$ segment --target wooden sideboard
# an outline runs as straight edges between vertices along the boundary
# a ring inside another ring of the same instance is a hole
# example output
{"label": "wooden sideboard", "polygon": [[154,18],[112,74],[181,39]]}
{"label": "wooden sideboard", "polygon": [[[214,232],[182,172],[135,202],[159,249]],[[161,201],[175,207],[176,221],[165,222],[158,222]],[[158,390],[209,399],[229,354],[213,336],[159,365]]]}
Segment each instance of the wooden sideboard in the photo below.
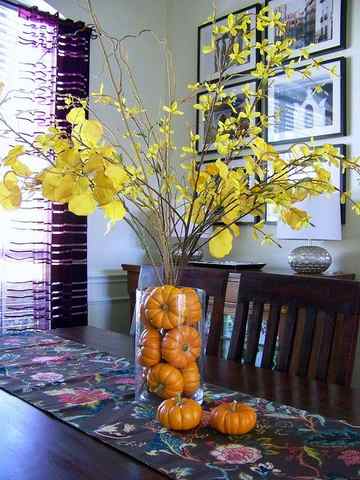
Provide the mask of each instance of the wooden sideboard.
{"label": "wooden sideboard", "polygon": [[[225,301],[225,308],[224,315],[234,315],[236,307],[241,270],[230,266],[226,268],[229,273],[229,276]],[[123,270],[127,272],[128,280],[129,307],[130,309],[130,319],[132,319],[136,300],[136,291],[138,284],[138,279],[141,266],[137,265],[123,264],[122,266]],[[355,280],[355,274],[351,274],[338,272],[332,273],[331,272],[315,276],[319,276],[329,278]],[[274,273],[298,276],[300,275],[290,270],[278,271],[266,269],[260,270],[267,273]],[[210,264],[203,265],[209,268],[216,268]],[[312,275],[306,274],[306,276],[314,276]],[[197,269],[202,267],[193,267]]]}

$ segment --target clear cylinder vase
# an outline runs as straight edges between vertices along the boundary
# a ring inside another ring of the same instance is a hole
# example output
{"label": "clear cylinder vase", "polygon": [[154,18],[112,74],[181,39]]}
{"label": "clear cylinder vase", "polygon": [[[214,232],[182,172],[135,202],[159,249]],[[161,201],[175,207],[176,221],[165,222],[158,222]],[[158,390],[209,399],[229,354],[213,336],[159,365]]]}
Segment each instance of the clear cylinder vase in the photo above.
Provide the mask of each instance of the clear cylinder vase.
{"label": "clear cylinder vase", "polygon": [[159,402],[167,398],[172,398],[180,395],[203,403],[203,362],[205,350],[204,337],[205,291],[187,287],[176,287],[169,285],[164,285],[141,290],[137,289],[136,302],[135,368],[136,386],[136,399],[143,401]]}

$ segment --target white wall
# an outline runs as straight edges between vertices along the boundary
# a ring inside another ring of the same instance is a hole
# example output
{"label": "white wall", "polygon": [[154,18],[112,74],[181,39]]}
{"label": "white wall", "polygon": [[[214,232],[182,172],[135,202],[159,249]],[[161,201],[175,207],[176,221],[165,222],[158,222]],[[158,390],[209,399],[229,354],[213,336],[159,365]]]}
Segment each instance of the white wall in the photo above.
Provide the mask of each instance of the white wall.
{"label": "white wall", "polygon": [[[128,320],[128,307],[126,287],[126,278],[121,270],[121,263],[142,263],[143,252],[131,230],[124,223],[118,224],[111,233],[105,236],[106,224],[101,213],[97,212],[88,219],[88,265],[89,287],[89,323],[104,328],[127,332]],[[93,4],[101,24],[106,31],[118,37],[137,32],[145,28],[150,28],[162,39],[166,34],[166,0],[93,0]],[[161,59],[158,46],[149,35],[145,35],[140,39],[128,43],[129,54],[140,88],[150,112],[157,113],[164,102],[165,84],[165,72],[161,65]],[[48,3],[66,17],[91,23],[86,6],[86,0],[48,0]],[[90,91],[98,90],[100,82],[104,80],[104,64],[98,41],[91,42],[90,75]],[[114,129],[120,128],[117,115],[106,115],[105,121]],[[104,81],[105,91],[110,91],[110,82],[108,78]],[[99,107],[98,112],[103,112]]]}

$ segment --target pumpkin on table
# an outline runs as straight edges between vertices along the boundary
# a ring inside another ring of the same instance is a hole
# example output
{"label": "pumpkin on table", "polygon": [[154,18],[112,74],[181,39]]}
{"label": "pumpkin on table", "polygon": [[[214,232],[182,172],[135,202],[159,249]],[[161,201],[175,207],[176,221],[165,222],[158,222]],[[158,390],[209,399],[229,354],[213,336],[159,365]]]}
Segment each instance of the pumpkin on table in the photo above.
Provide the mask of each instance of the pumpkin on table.
{"label": "pumpkin on table", "polygon": [[162,358],[176,368],[185,369],[200,356],[201,348],[201,340],[199,332],[194,328],[186,325],[182,325],[167,332],[162,341],[161,352]]}
{"label": "pumpkin on table", "polygon": [[175,397],[177,394],[182,394],[184,385],[183,378],[181,371],[171,365],[164,363],[160,363],[150,368],[147,375],[147,384],[150,391],[155,394],[164,399]]}
{"label": "pumpkin on table", "polygon": [[157,417],[162,426],[174,430],[189,430],[195,428],[200,424],[202,413],[202,408],[197,402],[191,399],[185,399],[178,396],[175,398],[167,399],[160,404],[157,411]]}
{"label": "pumpkin on table", "polygon": [[256,423],[256,411],[250,406],[235,401],[231,403],[222,403],[213,409],[211,410],[210,419],[210,426],[212,427],[221,433],[231,435],[239,435],[247,433],[255,427]]}
{"label": "pumpkin on table", "polygon": [[146,299],[145,302],[145,314],[146,320],[150,322],[156,329],[172,329],[184,323],[185,319],[184,314],[185,304],[181,300],[183,296],[180,289],[174,286],[168,285],[154,288]]}
{"label": "pumpkin on table", "polygon": [[198,389],[200,385],[200,374],[198,366],[196,362],[191,362],[186,368],[181,370],[183,376],[184,384],[184,392],[183,390],[184,395],[189,396],[193,395]]}
{"label": "pumpkin on table", "polygon": [[145,367],[151,367],[159,363],[161,359],[161,338],[160,334],[156,329],[152,328],[146,328],[141,334],[138,345],[137,360],[139,364]]}

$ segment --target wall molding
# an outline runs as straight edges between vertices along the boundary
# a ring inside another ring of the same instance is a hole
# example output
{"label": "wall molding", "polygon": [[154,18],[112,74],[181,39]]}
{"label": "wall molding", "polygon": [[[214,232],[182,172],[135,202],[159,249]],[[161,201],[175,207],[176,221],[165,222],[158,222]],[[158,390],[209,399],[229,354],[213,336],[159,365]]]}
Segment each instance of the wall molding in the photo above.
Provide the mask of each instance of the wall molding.
{"label": "wall molding", "polygon": [[112,272],[95,272],[91,273],[91,271],[88,275],[88,281],[89,285],[92,284],[100,284],[107,283],[105,284],[122,283],[127,283],[127,273],[123,271],[115,272],[110,271]]}
{"label": "wall molding", "polygon": [[88,304],[110,303],[129,302],[129,297],[127,293],[127,273],[120,270],[119,271],[99,272],[93,272],[88,275]]}

